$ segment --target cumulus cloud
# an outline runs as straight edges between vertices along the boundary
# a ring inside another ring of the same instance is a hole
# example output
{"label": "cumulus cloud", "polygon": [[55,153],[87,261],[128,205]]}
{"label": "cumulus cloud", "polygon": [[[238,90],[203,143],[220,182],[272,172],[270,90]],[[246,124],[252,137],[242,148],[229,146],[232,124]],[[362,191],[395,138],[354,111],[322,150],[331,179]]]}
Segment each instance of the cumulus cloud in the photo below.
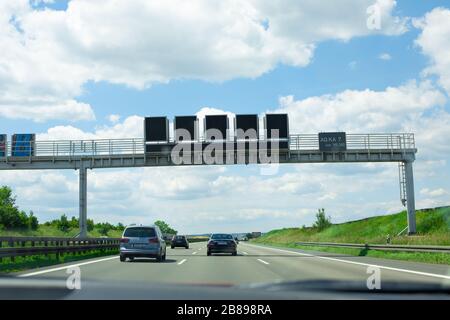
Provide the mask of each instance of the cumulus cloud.
{"label": "cumulus cloud", "polygon": [[[65,119],[88,120],[93,118],[90,107],[75,100],[82,93],[84,84],[89,81],[105,81],[141,89],[156,83],[164,83],[174,79],[199,79],[209,81],[221,81],[242,77],[255,78],[281,64],[302,67],[311,61],[317,43],[331,39],[348,40],[354,37],[380,33],[388,35],[400,34],[406,31],[406,20],[393,15],[396,4],[394,0],[379,0],[374,3],[379,9],[382,24],[380,30],[370,30],[367,26],[367,8],[374,4],[373,0],[347,0],[337,7],[327,2],[307,1],[290,1],[279,3],[262,0],[237,1],[231,0],[216,2],[204,0],[171,2],[138,0],[131,2],[107,0],[98,1],[76,0],[70,1],[66,10],[36,10],[28,0],[0,2],[0,107],[0,116],[9,116],[22,110],[20,117],[42,121],[55,118],[38,117],[42,110],[39,104],[32,104],[36,111],[26,109],[28,101],[44,96],[53,98],[52,111],[61,117],[60,109],[69,110],[75,103],[79,107],[65,115]],[[19,97],[13,106],[3,102],[7,94]]]}
{"label": "cumulus cloud", "polygon": [[423,71],[425,75],[437,75],[439,79],[439,82],[446,91],[450,94],[450,20],[450,10],[445,8],[437,8],[426,14],[423,18],[414,20],[414,24],[417,28],[421,29],[421,33],[415,42],[418,47],[421,48],[422,52],[430,58],[431,65]]}

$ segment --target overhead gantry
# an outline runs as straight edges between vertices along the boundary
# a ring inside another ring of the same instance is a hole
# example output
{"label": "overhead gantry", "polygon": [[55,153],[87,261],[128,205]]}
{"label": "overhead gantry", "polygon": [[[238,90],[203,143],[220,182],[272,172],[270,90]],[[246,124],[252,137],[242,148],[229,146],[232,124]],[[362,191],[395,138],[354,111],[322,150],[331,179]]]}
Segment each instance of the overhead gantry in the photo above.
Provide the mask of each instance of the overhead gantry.
{"label": "overhead gantry", "polygon": [[[205,150],[204,146],[205,142],[199,139],[198,144],[203,145],[196,151],[195,147],[184,155],[193,160],[180,163],[173,161],[172,147],[177,144],[171,140],[166,144],[168,148],[163,147],[149,150],[144,139],[105,139],[98,140],[36,141],[29,147],[34,149],[29,156],[12,157],[11,144],[7,144],[4,157],[0,157],[0,170],[55,170],[72,169],[79,170],[79,210],[80,236],[87,236],[87,173],[88,169],[113,168],[150,167],[192,165],[204,166],[212,164],[204,159]],[[346,151],[324,151],[319,149],[319,140],[317,134],[298,134],[290,135],[286,145],[276,149],[277,157],[276,162],[282,164],[325,163],[356,163],[379,162],[397,162],[404,168],[400,172],[400,184],[403,203],[407,206],[408,220],[408,234],[414,234],[416,230],[413,167],[417,150],[415,146],[414,134],[408,133],[398,134],[346,134]],[[228,141],[232,147],[228,149],[224,149],[221,154],[224,158],[223,162],[213,164],[230,165],[244,163],[261,163],[258,157],[251,160],[248,150],[238,150],[234,141]],[[257,153],[262,151],[257,149]]]}

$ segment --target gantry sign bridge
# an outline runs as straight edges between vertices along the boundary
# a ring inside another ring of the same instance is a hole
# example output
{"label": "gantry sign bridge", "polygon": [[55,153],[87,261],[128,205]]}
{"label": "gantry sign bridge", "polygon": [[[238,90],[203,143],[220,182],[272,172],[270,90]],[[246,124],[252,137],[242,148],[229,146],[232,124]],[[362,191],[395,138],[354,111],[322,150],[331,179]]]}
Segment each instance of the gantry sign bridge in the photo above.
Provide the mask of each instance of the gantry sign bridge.
{"label": "gantry sign bridge", "polygon": [[[246,139],[241,149],[236,134],[232,137],[227,136],[219,142],[215,140],[211,141],[207,135],[200,137],[196,136],[195,140],[183,141],[177,138],[176,129],[174,137],[169,138],[168,132],[163,140],[151,141],[148,136],[148,128],[144,127],[145,138],[87,140],[19,141],[4,142],[3,149],[0,144],[0,170],[41,170],[70,169],[79,170],[79,198],[80,236],[86,236],[87,228],[87,169],[146,167],[192,165],[204,166],[213,164],[232,165],[247,163],[262,163],[260,154],[264,152],[265,156],[269,155],[271,163],[290,164],[313,163],[356,163],[379,162],[395,162],[399,163],[401,201],[407,206],[408,220],[408,233],[413,235],[416,231],[413,168],[416,152],[414,133],[362,134],[329,133],[313,134],[285,134],[276,141],[265,133],[254,141],[256,148],[252,151]],[[181,148],[180,154],[183,160],[175,159],[173,150],[181,146],[189,148]],[[214,155],[216,162],[211,162],[204,156],[206,152]],[[224,148],[214,148],[219,145]]]}

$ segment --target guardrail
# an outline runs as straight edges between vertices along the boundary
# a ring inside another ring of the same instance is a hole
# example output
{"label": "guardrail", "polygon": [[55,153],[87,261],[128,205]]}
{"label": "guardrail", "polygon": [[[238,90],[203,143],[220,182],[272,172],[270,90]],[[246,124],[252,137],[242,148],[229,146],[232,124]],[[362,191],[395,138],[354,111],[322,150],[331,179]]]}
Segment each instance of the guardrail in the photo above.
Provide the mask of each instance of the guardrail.
{"label": "guardrail", "polygon": [[56,237],[0,237],[0,262],[3,258],[8,257],[14,262],[15,257],[26,256],[56,254],[56,257],[59,258],[60,254],[67,253],[85,252],[95,250],[110,250],[119,248],[120,238],[78,238]]}
{"label": "guardrail", "polygon": [[450,246],[442,246],[420,245],[401,245],[389,244],[385,245],[367,244],[336,243],[322,242],[296,242],[295,245],[310,246],[333,247],[355,248],[360,249],[390,251],[418,252],[427,253],[445,253],[450,254]]}
{"label": "guardrail", "polygon": [[[58,157],[59,156],[100,156],[127,155],[144,155],[145,143],[142,138],[131,138],[129,139],[111,139],[89,140],[65,140],[25,142],[20,143],[21,152],[29,155],[29,157],[38,156]],[[392,133],[388,134],[347,134],[347,150],[398,150],[415,149],[415,141],[414,134],[410,133]],[[317,134],[293,134],[289,136],[289,149],[293,151],[310,150],[319,150],[319,140]],[[9,141],[4,152],[9,157],[16,151]],[[198,142],[206,142],[201,137]],[[262,142],[264,137],[259,137]],[[173,139],[169,142],[173,143]]]}

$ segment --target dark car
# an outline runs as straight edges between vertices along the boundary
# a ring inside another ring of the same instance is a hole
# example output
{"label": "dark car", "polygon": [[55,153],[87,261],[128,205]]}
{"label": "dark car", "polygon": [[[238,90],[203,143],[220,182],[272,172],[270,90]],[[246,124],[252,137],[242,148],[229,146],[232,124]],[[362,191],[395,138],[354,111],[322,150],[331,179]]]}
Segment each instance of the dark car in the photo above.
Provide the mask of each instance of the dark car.
{"label": "dark car", "polygon": [[232,235],[230,234],[212,234],[207,244],[207,255],[209,256],[213,253],[230,253],[234,256],[238,255],[237,254],[237,244]]}
{"label": "dark car", "polygon": [[176,247],[183,247],[187,249],[189,249],[189,243],[186,236],[182,236],[178,235],[179,236],[173,236],[171,243],[171,248],[173,249]]}

